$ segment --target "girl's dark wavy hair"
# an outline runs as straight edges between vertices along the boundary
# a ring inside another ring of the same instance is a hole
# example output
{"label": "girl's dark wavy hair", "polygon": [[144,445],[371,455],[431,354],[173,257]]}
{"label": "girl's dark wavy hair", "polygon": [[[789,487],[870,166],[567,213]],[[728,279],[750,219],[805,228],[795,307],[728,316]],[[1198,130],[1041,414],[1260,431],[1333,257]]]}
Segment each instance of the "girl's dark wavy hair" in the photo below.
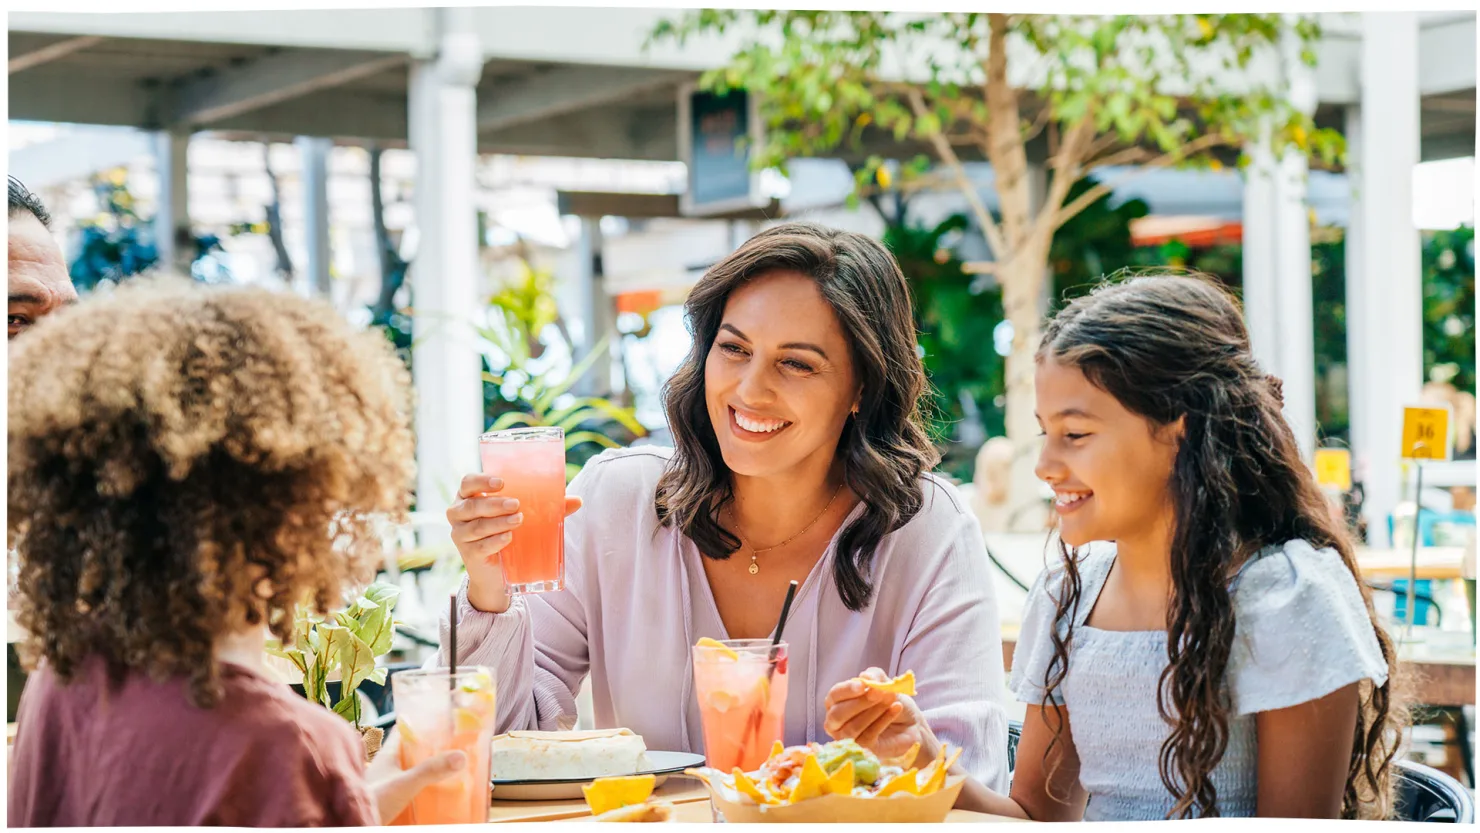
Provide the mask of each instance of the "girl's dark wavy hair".
{"label": "girl's dark wavy hair", "polygon": [[[1074,367],[1130,410],[1158,427],[1186,419],[1169,486],[1174,509],[1171,569],[1173,584],[1167,623],[1168,664],[1159,686],[1158,709],[1172,730],[1160,749],[1160,777],[1176,801],[1168,818],[1219,814],[1211,774],[1227,750],[1230,716],[1224,683],[1236,626],[1229,583],[1241,564],[1264,548],[1297,539],[1337,551],[1354,576],[1358,576],[1349,533],[1334,522],[1282,412],[1281,382],[1257,368],[1238,305],[1220,286],[1200,276],[1144,276],[1105,286],[1069,304],[1048,325],[1036,358]],[[1367,588],[1358,580],[1375,636],[1389,668],[1388,681],[1380,687],[1364,681],[1342,807],[1343,818],[1387,818],[1392,808],[1392,763],[1407,715],[1397,700],[1397,665],[1391,641],[1377,620]],[[1082,584],[1076,559],[1061,541],[1065,591],[1055,601],[1054,655],[1046,674],[1043,708],[1049,715],[1052,696],[1066,676],[1073,629],[1065,624],[1081,601]],[[1063,729],[1059,722],[1048,750],[1053,752]]]}
{"label": "girl's dark wavy hair", "polygon": [[724,463],[706,404],[705,365],[731,293],[752,279],[776,271],[798,272],[813,279],[841,322],[863,392],[858,411],[844,428],[837,452],[843,463],[843,480],[861,500],[866,510],[842,532],[834,565],[834,579],[841,598],[850,611],[866,607],[874,590],[867,574],[881,537],[900,528],[920,510],[923,500],[922,478],[940,459],[928,437],[919,408],[929,385],[916,347],[916,334],[908,285],[894,257],[878,242],[866,236],[807,223],[790,223],[761,232],[709,270],[690,295],[684,307],[694,346],[664,388],[664,406],[676,449],[656,490],[655,508],[662,524],[677,526],[708,557],[725,559],[740,548],[740,541],[718,523],[719,513],[733,497],[731,475]]}

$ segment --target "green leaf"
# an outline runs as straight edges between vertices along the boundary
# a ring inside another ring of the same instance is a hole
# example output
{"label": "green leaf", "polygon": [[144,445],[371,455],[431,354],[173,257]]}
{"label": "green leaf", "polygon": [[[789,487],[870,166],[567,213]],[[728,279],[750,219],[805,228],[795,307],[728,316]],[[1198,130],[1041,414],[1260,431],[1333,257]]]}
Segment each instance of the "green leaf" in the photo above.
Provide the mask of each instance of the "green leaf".
{"label": "green leaf", "polygon": [[367,676],[375,670],[375,656],[368,644],[358,636],[352,633],[347,633],[342,645],[340,661],[344,683],[341,696],[348,697],[352,695]]}
{"label": "green leaf", "polygon": [[912,126],[912,118],[907,115],[902,115],[895,121],[893,129],[894,137],[896,141],[903,141],[908,135]]}
{"label": "green leaf", "polygon": [[395,627],[389,606],[382,606],[369,614],[355,631],[356,636],[368,645],[373,656],[380,656],[389,651],[392,645]]}
{"label": "green leaf", "polygon": [[499,431],[521,426],[538,427],[539,423],[538,418],[531,414],[518,412],[509,412],[499,416],[490,427],[489,431]]}
{"label": "green leaf", "polygon": [[351,694],[344,697],[337,703],[333,706],[333,711],[358,727],[361,715],[361,710],[358,696]]}
{"label": "green leaf", "polygon": [[[331,705],[329,692],[327,688],[328,666],[317,658],[309,668],[309,676],[305,678],[305,692],[313,691],[311,699],[326,707]],[[312,686],[307,684],[311,678]]]}
{"label": "green leaf", "polygon": [[554,400],[565,393],[591,369],[594,365],[609,349],[610,337],[606,336],[595,347],[574,366],[564,381],[552,387],[537,399],[535,406],[538,411],[547,411],[552,405]]}
{"label": "green leaf", "polygon": [[600,416],[606,417],[618,423],[637,436],[646,436],[647,429],[637,420],[632,409],[619,406],[605,399],[596,397],[581,398],[566,408],[549,415],[548,419],[554,425],[568,432],[585,422]]}
{"label": "green leaf", "polygon": [[366,681],[379,685],[385,685],[388,675],[388,669],[384,667],[378,667],[365,678]]}

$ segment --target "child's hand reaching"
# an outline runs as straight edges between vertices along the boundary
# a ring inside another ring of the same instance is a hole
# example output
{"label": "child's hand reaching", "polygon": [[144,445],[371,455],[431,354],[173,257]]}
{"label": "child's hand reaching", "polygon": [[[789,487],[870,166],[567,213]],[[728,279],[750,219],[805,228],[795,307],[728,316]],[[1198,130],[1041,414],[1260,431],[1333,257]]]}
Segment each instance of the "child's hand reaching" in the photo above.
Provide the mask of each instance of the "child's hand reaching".
{"label": "child's hand reaching", "polygon": [[389,824],[408,807],[413,798],[426,787],[460,773],[469,765],[467,754],[459,750],[451,750],[432,757],[407,770],[401,768],[399,749],[399,733],[393,729],[387,735],[384,743],[367,769],[366,776],[378,808],[382,824]]}

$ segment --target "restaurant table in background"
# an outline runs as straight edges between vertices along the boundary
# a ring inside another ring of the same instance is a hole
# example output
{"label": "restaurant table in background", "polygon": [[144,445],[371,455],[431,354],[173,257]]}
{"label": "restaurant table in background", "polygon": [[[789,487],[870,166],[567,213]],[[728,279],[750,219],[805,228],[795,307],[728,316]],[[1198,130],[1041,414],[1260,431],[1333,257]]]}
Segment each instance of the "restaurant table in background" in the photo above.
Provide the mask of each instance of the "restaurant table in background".
{"label": "restaurant table in background", "polygon": [[[1408,579],[1413,562],[1413,553],[1407,550],[1359,548],[1356,555],[1363,577],[1367,579]],[[1420,547],[1417,554],[1417,578],[1421,580],[1453,580],[1462,578],[1465,547]]]}

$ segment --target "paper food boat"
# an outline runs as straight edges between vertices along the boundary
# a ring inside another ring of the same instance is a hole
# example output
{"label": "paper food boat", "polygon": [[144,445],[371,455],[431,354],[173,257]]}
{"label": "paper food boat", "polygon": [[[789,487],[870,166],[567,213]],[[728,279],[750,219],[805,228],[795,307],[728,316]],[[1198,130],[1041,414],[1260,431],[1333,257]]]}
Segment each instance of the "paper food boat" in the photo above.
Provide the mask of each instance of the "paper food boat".
{"label": "paper food boat", "polygon": [[899,793],[883,798],[830,794],[790,804],[774,805],[757,804],[714,776],[718,774],[715,770],[688,770],[686,774],[696,777],[707,786],[715,807],[728,823],[939,823],[944,821],[953,807],[965,781],[964,775],[948,777],[943,788],[924,796]]}

